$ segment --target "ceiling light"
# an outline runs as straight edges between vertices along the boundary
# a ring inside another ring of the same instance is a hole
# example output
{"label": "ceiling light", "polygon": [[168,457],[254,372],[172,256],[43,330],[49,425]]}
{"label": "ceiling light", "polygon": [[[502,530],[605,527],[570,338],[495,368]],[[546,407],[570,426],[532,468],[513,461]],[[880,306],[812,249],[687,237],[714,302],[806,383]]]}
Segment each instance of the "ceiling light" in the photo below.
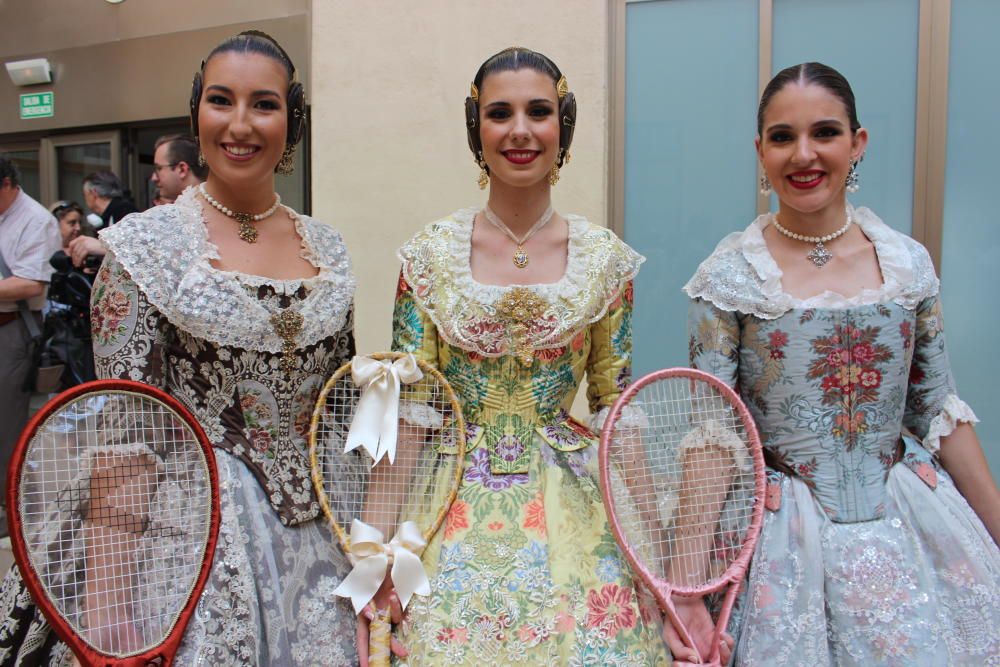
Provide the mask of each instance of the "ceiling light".
{"label": "ceiling light", "polygon": [[5,63],[7,71],[11,79],[16,86],[26,86],[45,83],[51,83],[52,77],[50,64],[46,58],[37,58],[28,60],[14,61]]}

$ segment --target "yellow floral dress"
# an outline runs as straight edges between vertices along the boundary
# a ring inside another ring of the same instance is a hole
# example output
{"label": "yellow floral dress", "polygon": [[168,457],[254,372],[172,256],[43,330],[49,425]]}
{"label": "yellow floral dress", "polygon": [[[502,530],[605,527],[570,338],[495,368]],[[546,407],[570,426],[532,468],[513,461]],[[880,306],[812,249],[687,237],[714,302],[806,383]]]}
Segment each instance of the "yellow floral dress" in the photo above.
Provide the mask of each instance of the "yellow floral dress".
{"label": "yellow floral dress", "polygon": [[432,582],[432,595],[412,601],[399,632],[410,653],[408,665],[669,665],[661,634],[660,614],[651,598],[638,589],[609,531],[596,474],[597,438],[594,431],[570,417],[568,412],[585,372],[588,379],[587,397],[598,421],[630,380],[632,281],[643,258],[607,230],[570,215],[567,272],[556,284],[501,286],[479,284],[472,278],[469,259],[474,210],[463,210],[424,229],[399,251],[403,266],[395,304],[393,346],[438,366],[460,397],[468,425],[468,451],[462,487],[445,523],[423,557]]}

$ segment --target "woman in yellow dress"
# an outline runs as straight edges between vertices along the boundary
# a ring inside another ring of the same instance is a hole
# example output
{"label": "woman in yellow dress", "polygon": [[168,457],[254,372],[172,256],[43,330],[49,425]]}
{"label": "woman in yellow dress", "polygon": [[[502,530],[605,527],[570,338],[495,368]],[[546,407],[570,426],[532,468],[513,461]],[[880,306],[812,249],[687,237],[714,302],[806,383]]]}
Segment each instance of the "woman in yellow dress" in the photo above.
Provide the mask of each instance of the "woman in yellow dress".
{"label": "woman in yellow dress", "polygon": [[[513,47],[491,57],[478,69],[467,104],[468,139],[489,195],[485,208],[461,210],[429,225],[401,248],[402,271],[395,305],[393,346],[438,366],[458,393],[469,425],[467,465],[461,489],[444,526],[423,556],[434,588],[430,597],[414,599],[397,634],[409,651],[408,664],[669,665],[656,604],[636,587],[611,535],[601,501],[596,472],[597,436],[604,413],[630,380],[632,281],[644,259],[610,232],[580,217],[553,212],[550,194],[568,157],[576,114],[575,100],[558,68],[544,54]],[[584,373],[593,423],[585,426],[568,415]]]}

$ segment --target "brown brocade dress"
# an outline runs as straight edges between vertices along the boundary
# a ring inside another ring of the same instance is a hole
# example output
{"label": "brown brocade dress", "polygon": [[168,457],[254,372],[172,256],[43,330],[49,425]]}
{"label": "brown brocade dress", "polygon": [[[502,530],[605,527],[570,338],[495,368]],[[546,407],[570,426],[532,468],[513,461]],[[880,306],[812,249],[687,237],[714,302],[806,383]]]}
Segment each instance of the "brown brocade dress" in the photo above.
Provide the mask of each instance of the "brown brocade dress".
{"label": "brown brocade dress", "polygon": [[[222,498],[221,527],[211,575],[186,630],[175,665],[356,665],[354,644],[355,618],[349,604],[331,594],[349,569],[320,515],[309,477],[306,436],[313,403],[325,379],[354,353],[352,313],[355,282],[341,237],[331,227],[288,210],[302,239],[302,256],[319,270],[315,277],[301,280],[277,280],[215,269],[211,263],[219,254],[207,237],[200,202],[190,188],[175,203],[133,215],[101,234],[109,252],[94,285],[92,308],[94,347],[99,377],[137,380],[159,387],[180,400],[199,420],[215,447]],[[69,652],[37,611],[16,569],[10,570],[0,592],[0,664],[68,664]],[[52,539],[78,540],[84,554],[79,526],[68,535],[53,530]],[[280,334],[275,324],[281,318],[300,324]]]}

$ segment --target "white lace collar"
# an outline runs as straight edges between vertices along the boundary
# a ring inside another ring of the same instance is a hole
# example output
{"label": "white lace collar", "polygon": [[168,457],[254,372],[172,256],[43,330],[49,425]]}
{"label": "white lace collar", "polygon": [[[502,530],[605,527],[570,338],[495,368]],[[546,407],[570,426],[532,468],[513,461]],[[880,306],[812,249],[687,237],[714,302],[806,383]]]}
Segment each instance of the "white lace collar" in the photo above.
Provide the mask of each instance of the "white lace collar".
{"label": "white lace collar", "polygon": [[874,245],[884,283],[878,289],[865,289],[850,298],[830,290],[801,300],[784,291],[782,285],[782,272],[768,250],[763,234],[764,230],[774,220],[771,213],[762,214],[743,232],[730,234],[722,240],[709,258],[705,260],[683,290],[693,298],[705,298],[724,310],[736,310],[772,320],[790,310],[814,308],[841,309],[892,301],[912,310],[921,300],[938,293],[939,283],[927,250],[911,238],[891,228],[868,208],[851,209],[855,221]]}
{"label": "white lace collar", "polygon": [[581,216],[565,215],[569,228],[566,270],[560,279],[551,283],[501,286],[481,283],[473,278],[470,261],[473,220],[479,209],[466,208],[430,225],[403,246],[397,254],[403,265],[404,278],[414,289],[414,296],[449,343],[488,356],[500,356],[511,351],[511,339],[508,324],[497,312],[497,305],[512,291],[530,291],[544,302],[544,312],[529,332],[529,342],[535,350],[562,346],[582,327],[598,320],[637,272],[644,259],[607,229],[592,224]]}
{"label": "white lace collar", "polygon": [[303,286],[308,294],[303,299],[292,299],[291,307],[303,316],[303,327],[296,339],[296,346],[308,346],[340,330],[345,323],[354,296],[355,282],[347,253],[339,234],[327,225],[296,213],[286,207],[302,240],[301,256],[318,268],[318,274],[312,278],[283,280],[216,269],[210,261],[219,258],[218,249],[208,238],[201,207],[193,187],[188,187],[173,205],[160,206],[132,216],[101,232],[100,237],[152,304],[172,323],[185,331],[216,344],[274,353],[281,351],[283,342],[271,325],[271,314],[281,310],[275,304],[259,298],[253,289],[269,285],[278,295],[293,295]]}

